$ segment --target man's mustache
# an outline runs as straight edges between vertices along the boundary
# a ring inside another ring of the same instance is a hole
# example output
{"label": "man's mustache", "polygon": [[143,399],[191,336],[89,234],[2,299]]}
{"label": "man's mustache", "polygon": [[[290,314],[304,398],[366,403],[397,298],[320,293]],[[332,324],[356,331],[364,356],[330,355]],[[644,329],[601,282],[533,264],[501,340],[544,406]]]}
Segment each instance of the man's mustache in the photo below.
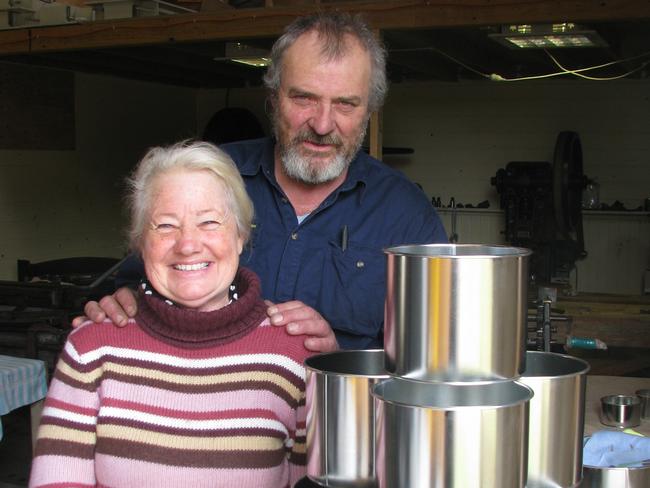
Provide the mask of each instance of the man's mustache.
{"label": "man's mustache", "polygon": [[333,145],[337,147],[341,147],[342,143],[341,139],[334,134],[320,135],[316,133],[311,130],[304,130],[297,134],[293,141],[295,145],[302,142],[308,142],[316,144],[327,145]]}

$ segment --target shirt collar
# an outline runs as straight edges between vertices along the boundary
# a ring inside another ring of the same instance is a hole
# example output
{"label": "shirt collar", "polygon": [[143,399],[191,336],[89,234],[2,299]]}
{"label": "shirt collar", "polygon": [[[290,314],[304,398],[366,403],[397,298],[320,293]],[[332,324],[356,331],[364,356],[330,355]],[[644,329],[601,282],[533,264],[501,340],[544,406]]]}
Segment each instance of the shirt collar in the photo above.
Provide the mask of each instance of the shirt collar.
{"label": "shirt collar", "polygon": [[265,174],[273,174],[273,168],[275,139],[271,137],[268,137],[263,140],[261,144],[256,144],[254,150],[257,154],[250,154],[242,161],[238,161],[238,167],[242,176],[254,176],[258,174],[261,169],[266,169]]}
{"label": "shirt collar", "polygon": [[360,149],[356,156],[350,164],[347,176],[345,180],[338,190],[339,192],[352,190],[358,186],[360,190],[359,195],[359,201],[362,201],[363,199],[370,175],[370,160],[368,155]]}

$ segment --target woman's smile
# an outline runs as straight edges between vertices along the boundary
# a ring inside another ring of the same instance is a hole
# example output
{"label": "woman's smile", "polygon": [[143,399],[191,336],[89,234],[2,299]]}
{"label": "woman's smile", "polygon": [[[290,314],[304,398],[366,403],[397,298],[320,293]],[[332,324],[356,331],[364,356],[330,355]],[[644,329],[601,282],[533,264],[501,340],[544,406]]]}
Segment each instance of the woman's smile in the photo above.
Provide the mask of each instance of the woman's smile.
{"label": "woman's smile", "polygon": [[179,271],[196,271],[201,270],[210,266],[210,262],[200,262],[202,263],[190,264],[179,264],[173,265],[174,269],[178,270]]}

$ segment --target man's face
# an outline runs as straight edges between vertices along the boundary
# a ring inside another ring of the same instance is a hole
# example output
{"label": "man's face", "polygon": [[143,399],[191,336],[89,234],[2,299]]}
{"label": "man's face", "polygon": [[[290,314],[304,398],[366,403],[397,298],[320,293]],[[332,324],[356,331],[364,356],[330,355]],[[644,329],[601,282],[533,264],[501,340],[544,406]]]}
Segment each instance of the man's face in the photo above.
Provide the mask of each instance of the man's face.
{"label": "man's face", "polygon": [[368,119],[368,95],[371,70],[369,55],[353,37],[349,38],[346,51],[340,59],[326,60],[320,55],[321,45],[316,33],[310,32],[301,36],[284,54],[281,84],[275,101],[273,119],[279,154],[285,173],[292,179],[310,184],[324,183],[335,179],[344,173],[363,142]]}

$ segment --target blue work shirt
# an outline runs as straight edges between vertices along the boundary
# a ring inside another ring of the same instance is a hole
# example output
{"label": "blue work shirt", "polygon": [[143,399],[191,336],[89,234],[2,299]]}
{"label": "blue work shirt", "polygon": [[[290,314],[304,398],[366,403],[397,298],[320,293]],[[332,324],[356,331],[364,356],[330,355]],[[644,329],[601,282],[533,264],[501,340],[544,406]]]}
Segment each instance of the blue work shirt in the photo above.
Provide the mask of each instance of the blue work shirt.
{"label": "blue work shirt", "polygon": [[255,208],[254,226],[250,241],[241,257],[240,264],[253,270],[260,276],[263,297],[277,303],[298,299],[316,310],[331,324],[341,348],[352,349],[383,347],[384,302],[386,287],[386,258],[382,249],[395,245],[449,242],[443,225],[425,194],[401,173],[392,169],[361,151],[351,163],[345,181],[300,223],[292,206],[274,177],[274,140],[269,138],[227,144],[222,147],[236,162]]}

